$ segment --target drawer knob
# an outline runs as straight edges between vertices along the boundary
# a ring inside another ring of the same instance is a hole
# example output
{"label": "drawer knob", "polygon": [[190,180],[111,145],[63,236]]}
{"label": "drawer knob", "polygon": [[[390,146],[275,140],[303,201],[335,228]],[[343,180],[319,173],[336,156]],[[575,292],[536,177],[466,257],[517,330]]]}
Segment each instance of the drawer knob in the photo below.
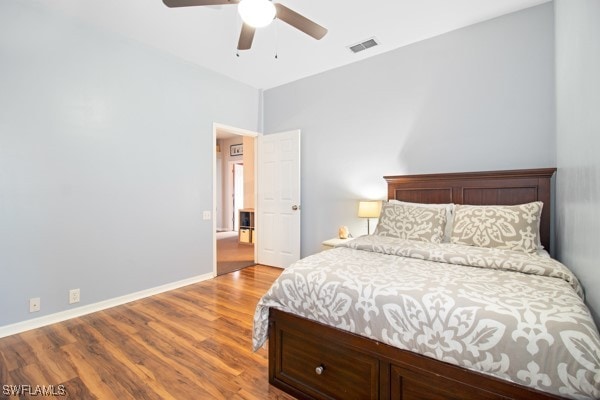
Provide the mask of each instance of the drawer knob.
{"label": "drawer knob", "polygon": [[317,375],[321,375],[324,371],[324,369],[325,369],[323,365],[321,365],[315,368],[315,372]]}

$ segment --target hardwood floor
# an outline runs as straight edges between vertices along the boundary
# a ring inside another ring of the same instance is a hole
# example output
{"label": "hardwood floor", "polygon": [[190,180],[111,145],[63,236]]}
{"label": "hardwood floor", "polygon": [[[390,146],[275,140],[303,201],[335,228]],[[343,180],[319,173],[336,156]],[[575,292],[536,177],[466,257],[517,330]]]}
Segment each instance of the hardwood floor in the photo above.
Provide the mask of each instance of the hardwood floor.
{"label": "hardwood floor", "polygon": [[[267,352],[264,348],[255,353],[251,351],[252,316],[257,302],[282,270],[263,266],[253,266],[245,269],[210,280],[64,322],[0,339],[0,398],[19,398],[7,396],[7,385],[25,385],[30,392],[44,388],[58,394],[63,387],[66,392],[53,398],[84,399],[292,399],[294,398],[269,385],[267,379]],[[20,398],[40,398],[26,395]]]}
{"label": "hardwood floor", "polygon": [[223,275],[255,264],[254,259],[254,244],[240,244],[238,241],[238,232],[219,232],[217,235],[217,275]]}

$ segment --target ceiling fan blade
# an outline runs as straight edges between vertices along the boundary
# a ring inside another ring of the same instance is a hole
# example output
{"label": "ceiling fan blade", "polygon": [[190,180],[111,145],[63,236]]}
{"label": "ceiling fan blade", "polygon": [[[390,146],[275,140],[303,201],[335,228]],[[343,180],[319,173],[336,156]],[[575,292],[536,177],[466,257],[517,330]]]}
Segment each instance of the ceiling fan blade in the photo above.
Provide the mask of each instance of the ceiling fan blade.
{"label": "ceiling fan blade", "polygon": [[279,3],[275,3],[276,11],[276,16],[283,21],[314,38],[319,40],[325,36],[328,31],[323,27],[294,11]]}
{"label": "ceiling fan blade", "polygon": [[163,2],[167,7],[174,8],[179,7],[200,6],[218,5],[233,4],[237,4],[240,0],[163,0]]}
{"label": "ceiling fan blade", "polygon": [[237,50],[247,50],[251,48],[255,32],[255,28],[245,23],[243,23],[238,43]]}

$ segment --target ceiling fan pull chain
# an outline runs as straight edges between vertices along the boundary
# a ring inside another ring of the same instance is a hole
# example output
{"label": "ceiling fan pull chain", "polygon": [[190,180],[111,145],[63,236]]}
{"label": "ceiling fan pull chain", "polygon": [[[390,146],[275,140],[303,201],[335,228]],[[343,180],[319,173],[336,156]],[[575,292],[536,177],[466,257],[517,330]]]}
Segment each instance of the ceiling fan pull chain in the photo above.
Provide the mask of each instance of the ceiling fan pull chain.
{"label": "ceiling fan pull chain", "polygon": [[278,53],[279,35],[279,24],[277,23],[273,24],[275,25],[275,54],[274,58],[277,59],[278,59]]}

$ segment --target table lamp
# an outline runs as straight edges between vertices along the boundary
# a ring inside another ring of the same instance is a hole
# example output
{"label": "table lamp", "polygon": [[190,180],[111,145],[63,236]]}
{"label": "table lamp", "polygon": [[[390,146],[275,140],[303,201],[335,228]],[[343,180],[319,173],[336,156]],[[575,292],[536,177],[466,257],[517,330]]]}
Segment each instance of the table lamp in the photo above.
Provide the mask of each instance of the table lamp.
{"label": "table lamp", "polygon": [[359,201],[358,213],[358,217],[363,218],[367,218],[367,223],[368,233],[370,236],[370,218],[378,218],[380,214],[382,202],[380,201]]}

